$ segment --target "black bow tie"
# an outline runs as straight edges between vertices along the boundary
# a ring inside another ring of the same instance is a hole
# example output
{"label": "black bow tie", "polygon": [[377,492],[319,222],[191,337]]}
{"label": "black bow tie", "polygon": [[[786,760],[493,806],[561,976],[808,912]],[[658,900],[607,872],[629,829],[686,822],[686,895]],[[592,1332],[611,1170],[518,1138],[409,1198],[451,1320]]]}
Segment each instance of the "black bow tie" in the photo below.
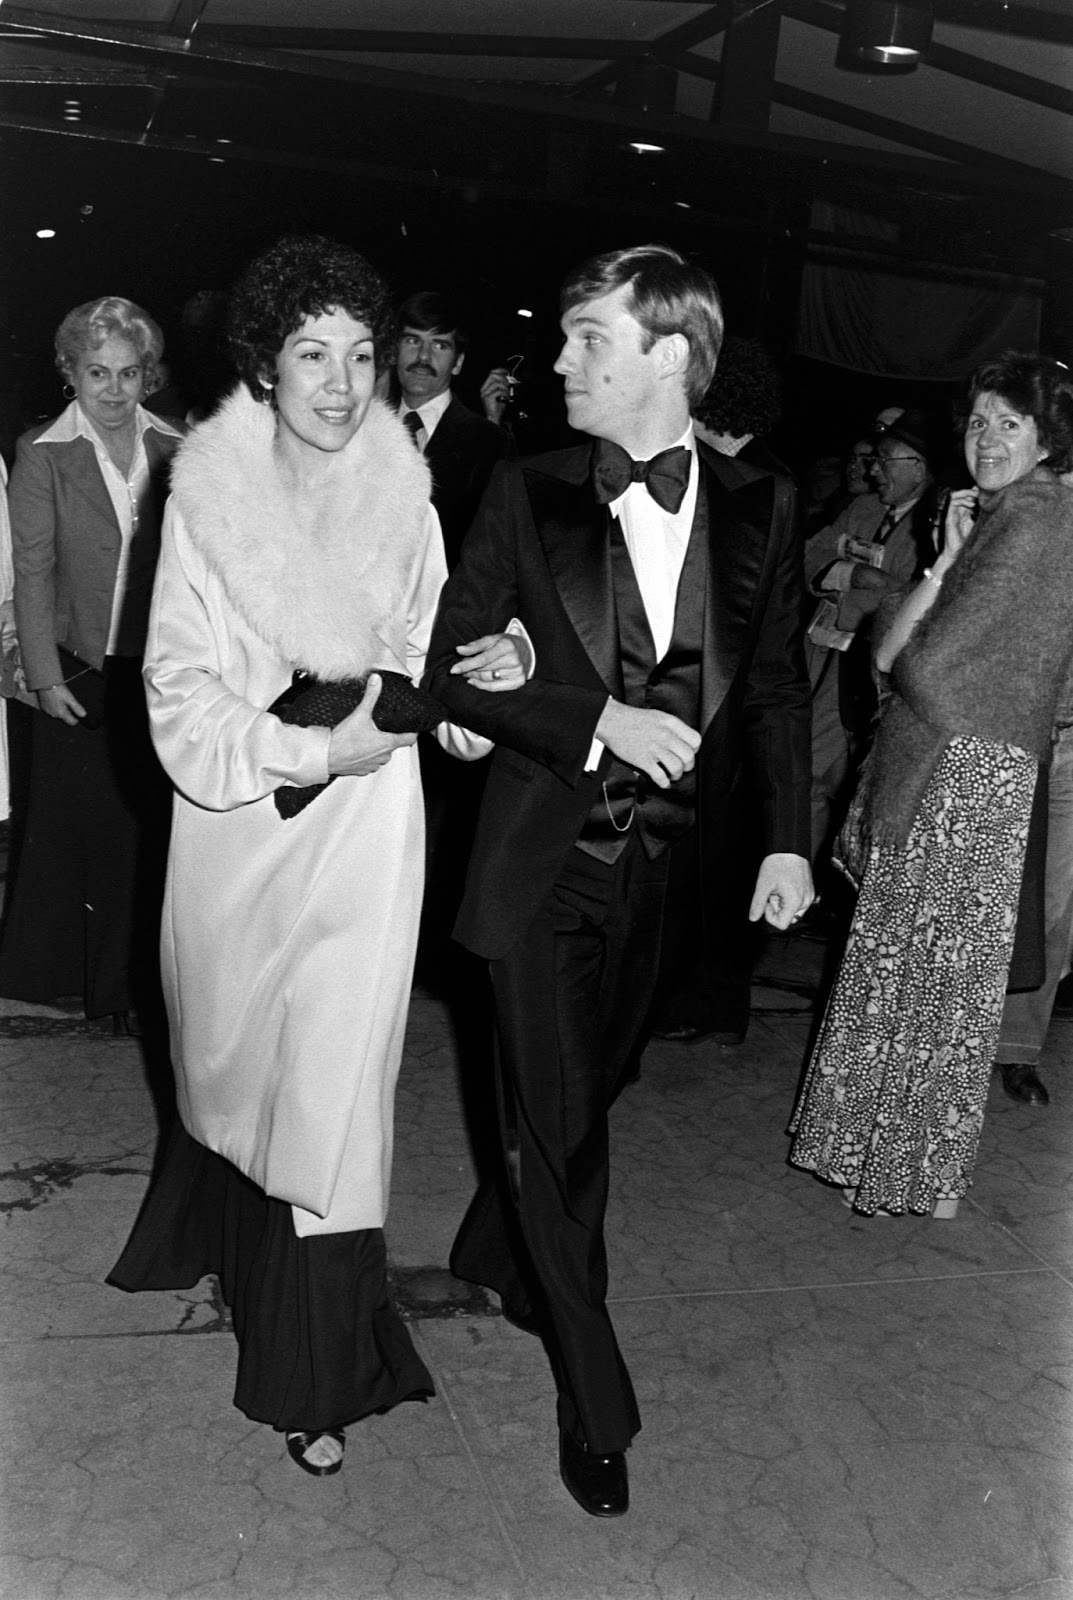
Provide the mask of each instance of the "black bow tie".
{"label": "black bow tie", "polygon": [[607,504],[621,496],[632,482],[644,483],[652,497],[661,508],[673,514],[679,510],[689,481],[691,453],[687,447],[679,446],[664,450],[648,461],[635,461],[620,445],[601,438],[597,443],[593,458],[592,475],[596,498],[599,504]]}

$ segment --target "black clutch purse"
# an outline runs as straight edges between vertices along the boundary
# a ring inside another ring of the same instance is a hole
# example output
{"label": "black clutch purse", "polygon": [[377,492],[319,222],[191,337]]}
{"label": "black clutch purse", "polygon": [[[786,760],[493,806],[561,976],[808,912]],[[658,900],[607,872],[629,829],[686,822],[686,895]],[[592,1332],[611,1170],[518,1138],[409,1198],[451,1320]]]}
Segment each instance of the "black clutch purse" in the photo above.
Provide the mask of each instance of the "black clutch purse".
{"label": "black clutch purse", "polygon": [[[353,679],[324,681],[302,672],[296,672],[290,686],[267,709],[285,722],[305,727],[318,726],[334,727],[354,711],[364,697],[369,673]],[[404,674],[376,669],[383,683],[373,714],[374,726],[387,733],[420,733],[432,730],[447,718],[448,712],[434,697],[416,686]],[[273,797],[278,812],[284,820],[296,816],[328,785],[318,784],[303,787],[283,786],[276,790]]]}

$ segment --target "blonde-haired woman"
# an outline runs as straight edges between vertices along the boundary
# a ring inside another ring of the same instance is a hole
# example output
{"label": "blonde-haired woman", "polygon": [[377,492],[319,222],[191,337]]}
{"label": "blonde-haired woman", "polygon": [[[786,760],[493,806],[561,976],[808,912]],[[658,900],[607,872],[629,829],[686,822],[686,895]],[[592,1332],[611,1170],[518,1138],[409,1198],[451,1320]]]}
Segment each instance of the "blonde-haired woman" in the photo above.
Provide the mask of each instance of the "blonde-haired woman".
{"label": "blonde-haired woman", "polygon": [[15,619],[26,686],[37,697],[25,839],[0,949],[0,993],[42,1003],[80,996],[87,1017],[112,1015],[117,1032],[133,1031],[137,1012],[152,1008],[156,990],[156,937],[167,830],[168,789],[151,747],[140,678],[169,463],[181,435],[173,425],[146,411],[139,402],[156,387],[164,340],[155,321],[131,300],[111,295],[77,306],[62,320],[55,337],[56,364],[70,402],[59,416],[20,438],[9,490],[13,550]]}

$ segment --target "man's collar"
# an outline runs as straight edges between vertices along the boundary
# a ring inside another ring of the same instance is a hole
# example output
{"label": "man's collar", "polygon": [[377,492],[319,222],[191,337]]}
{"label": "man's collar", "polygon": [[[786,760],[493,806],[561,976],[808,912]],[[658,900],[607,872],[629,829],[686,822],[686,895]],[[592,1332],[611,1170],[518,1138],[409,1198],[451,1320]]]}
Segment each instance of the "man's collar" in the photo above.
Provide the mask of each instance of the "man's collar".
{"label": "man's collar", "polygon": [[696,437],[694,431],[692,419],[690,419],[683,433],[677,438],[642,457],[625,446],[624,447],[633,460],[652,459],[665,450],[683,446],[689,449],[692,454],[696,454]]}
{"label": "man's collar", "polygon": [[420,416],[423,425],[427,428],[429,423],[435,423],[439,421],[451,403],[452,393],[450,386],[445,391],[419,406],[411,406],[403,395],[400,410],[402,414],[412,410]]}
{"label": "man's collar", "polygon": [[896,521],[900,521],[923,497],[924,489],[908,499],[891,507],[884,507],[884,514],[892,512]]}

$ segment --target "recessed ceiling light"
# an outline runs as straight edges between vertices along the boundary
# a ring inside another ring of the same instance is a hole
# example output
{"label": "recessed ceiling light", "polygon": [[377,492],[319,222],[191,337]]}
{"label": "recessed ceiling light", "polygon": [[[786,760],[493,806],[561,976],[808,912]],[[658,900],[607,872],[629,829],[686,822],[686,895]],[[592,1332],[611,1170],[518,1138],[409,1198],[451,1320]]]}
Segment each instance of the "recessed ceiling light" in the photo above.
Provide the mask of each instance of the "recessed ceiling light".
{"label": "recessed ceiling light", "polygon": [[641,141],[629,141],[626,148],[640,155],[665,153],[665,147],[658,144]]}
{"label": "recessed ceiling light", "polygon": [[531,319],[534,313],[531,310],[524,308],[518,308],[517,313],[516,313],[520,318]]}
{"label": "recessed ceiling light", "polygon": [[36,237],[40,239],[53,239],[56,235],[54,229],[48,228],[43,228],[36,231]]}
{"label": "recessed ceiling light", "polygon": [[679,200],[674,203],[677,208],[686,209],[691,209],[691,203]]}

